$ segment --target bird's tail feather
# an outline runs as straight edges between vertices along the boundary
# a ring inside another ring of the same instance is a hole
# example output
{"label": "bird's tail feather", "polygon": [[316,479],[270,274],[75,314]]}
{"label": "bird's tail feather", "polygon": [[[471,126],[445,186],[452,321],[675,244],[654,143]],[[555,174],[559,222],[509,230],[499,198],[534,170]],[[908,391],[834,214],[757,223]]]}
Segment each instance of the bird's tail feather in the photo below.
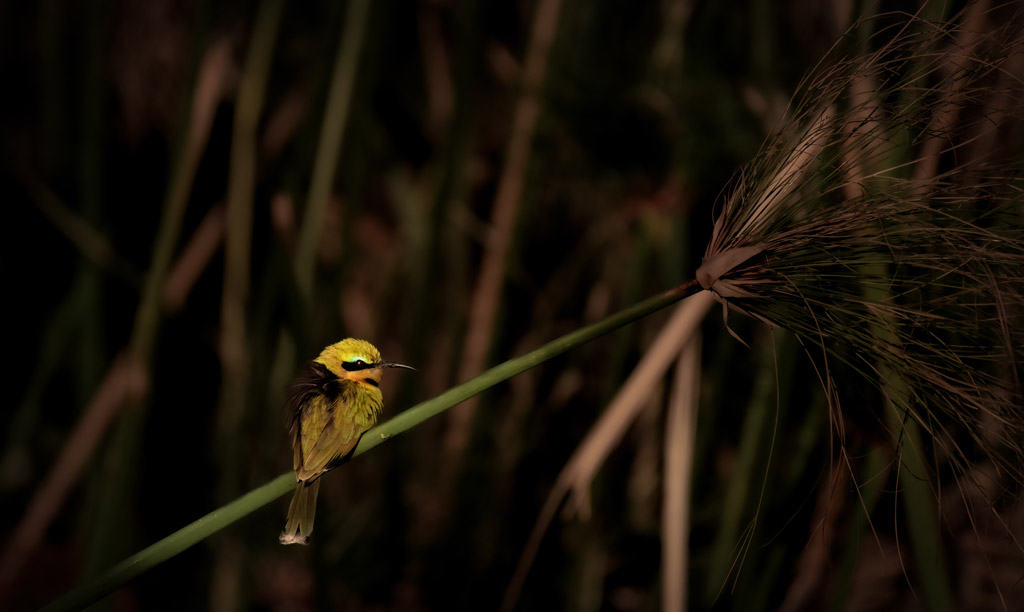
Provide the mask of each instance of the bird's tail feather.
{"label": "bird's tail feather", "polygon": [[292,498],[288,511],[286,524],[284,530],[279,537],[280,544],[306,544],[313,530],[317,497],[319,486],[319,478],[311,483],[300,482]]}

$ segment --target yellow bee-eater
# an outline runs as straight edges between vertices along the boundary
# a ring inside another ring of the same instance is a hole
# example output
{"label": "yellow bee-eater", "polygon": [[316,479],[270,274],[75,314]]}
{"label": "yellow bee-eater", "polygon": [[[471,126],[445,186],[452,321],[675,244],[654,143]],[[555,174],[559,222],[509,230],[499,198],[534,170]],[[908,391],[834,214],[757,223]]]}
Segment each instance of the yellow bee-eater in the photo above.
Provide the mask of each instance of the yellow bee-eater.
{"label": "yellow bee-eater", "polygon": [[287,406],[292,419],[289,433],[293,448],[293,466],[299,483],[289,506],[286,525],[279,538],[282,544],[305,544],[313,529],[320,476],[345,461],[354,449],[363,433],[374,425],[382,410],[383,398],[379,385],[385,368],[415,369],[407,365],[383,361],[377,348],[365,340],[347,338],[325,348],[294,381],[289,390]]}

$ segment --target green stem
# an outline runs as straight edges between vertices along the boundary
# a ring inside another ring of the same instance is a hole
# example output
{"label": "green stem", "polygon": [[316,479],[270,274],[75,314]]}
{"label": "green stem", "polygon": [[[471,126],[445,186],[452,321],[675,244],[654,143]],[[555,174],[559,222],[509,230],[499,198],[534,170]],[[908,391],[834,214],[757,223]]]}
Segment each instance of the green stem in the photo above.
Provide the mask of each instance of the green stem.
{"label": "green stem", "polygon": [[273,52],[283,10],[283,0],[265,0],[261,5],[253,30],[251,46],[245,71],[242,76],[234,121],[226,214],[225,263],[221,318],[222,333],[221,337],[222,383],[218,433],[221,437],[222,459],[222,489],[237,495],[233,482],[238,474],[237,433],[245,413],[249,347],[246,323],[248,315],[246,307],[250,291],[250,263],[252,256],[253,206],[257,169],[257,134]]}
{"label": "green stem", "polygon": [[350,0],[336,57],[321,130],[306,208],[296,245],[295,260],[296,281],[302,297],[308,305],[312,299],[316,250],[342,146],[354,91],[360,56],[370,8],[368,0]]}
{"label": "green stem", "polygon": [[[258,130],[266,95],[266,89],[284,6],[283,0],[264,0],[260,6],[253,28],[246,66],[241,78],[234,120],[226,211],[226,228],[224,248],[225,263],[221,311],[221,344],[222,379],[217,426],[218,448],[220,452],[219,502],[237,495],[241,489],[243,458],[241,437],[236,434],[242,427],[249,404],[246,391],[251,367],[247,328],[252,253],[253,215],[257,169]],[[240,538],[229,538],[218,545],[211,582],[210,608],[221,610],[238,609],[245,544]]]}
{"label": "green stem", "polygon": [[[224,47],[214,46],[206,51],[194,79],[190,108],[177,149],[170,183],[165,194],[160,222],[154,242],[150,266],[145,276],[128,346],[131,355],[145,372],[150,372],[163,316],[163,287],[177,246],[197,172],[210,135],[218,102],[223,97],[229,64]],[[128,513],[127,496],[141,456],[148,398],[143,395],[118,407],[118,419],[112,422],[112,430],[105,444],[103,464],[109,466],[89,484],[95,490],[96,508],[86,538],[92,543],[83,566],[89,575],[93,568],[106,566],[110,559],[120,555],[118,550],[123,542]],[[89,422],[81,419],[75,428],[82,428]],[[200,37],[200,29],[194,29],[194,36]],[[90,448],[84,462],[95,450]]]}
{"label": "green stem", "polygon": [[763,341],[760,348],[758,375],[756,379],[742,429],[735,469],[729,478],[706,576],[704,598],[709,608],[727,587],[728,580],[741,566],[753,538],[753,531],[756,527],[756,515],[743,530],[743,519],[759,493],[760,479],[768,477],[764,470],[765,450],[769,446],[773,428],[771,422],[776,402],[776,375],[773,363],[774,351],[771,342]]}
{"label": "green stem", "polygon": [[[699,291],[700,287],[694,280],[652,297],[612,315],[594,324],[562,336],[524,355],[511,359],[488,370],[478,376],[435,397],[412,407],[365,433],[352,455],[361,455],[387,440],[412,428],[432,417],[481,392],[582,344],[662,309]],[[49,611],[80,609],[94,602],[126,582],[185,550],[248,514],[293,490],[296,485],[294,472],[287,472],[127,558],[92,581],[78,587],[45,608]]]}
{"label": "green stem", "polygon": [[861,550],[862,545],[873,546],[875,542],[871,539],[865,540],[866,531],[871,527],[874,536],[874,529],[870,522],[870,518],[877,506],[888,479],[888,466],[891,458],[879,446],[870,450],[864,463],[861,484],[854,483],[860,490],[859,494],[861,510],[852,518],[843,552],[833,578],[829,608],[829,612],[840,612],[845,609],[850,596],[854,576]]}
{"label": "green stem", "polygon": [[[942,545],[942,535],[935,500],[935,494],[929,483],[930,476],[918,424],[907,412],[906,408],[890,403],[886,408],[887,419],[894,432],[898,432],[897,450],[900,460],[896,468],[903,471],[899,476],[899,493],[902,499],[911,548],[915,565],[914,572],[920,582],[925,608],[932,611],[941,612],[953,610],[955,606],[950,583],[950,575]],[[895,384],[887,382],[887,391]]]}

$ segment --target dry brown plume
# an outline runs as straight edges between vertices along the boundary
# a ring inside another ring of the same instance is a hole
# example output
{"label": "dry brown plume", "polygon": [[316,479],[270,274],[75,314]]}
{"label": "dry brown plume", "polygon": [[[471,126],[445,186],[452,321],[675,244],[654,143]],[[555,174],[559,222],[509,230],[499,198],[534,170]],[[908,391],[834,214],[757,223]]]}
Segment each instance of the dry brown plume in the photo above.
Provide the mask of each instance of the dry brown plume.
{"label": "dry brown plume", "polygon": [[[896,376],[907,390],[905,398],[889,398],[915,418],[960,469],[974,448],[982,450],[1020,480],[1024,426],[1018,368],[1024,329],[1024,247],[1020,225],[1022,181],[995,150],[982,157],[966,155],[973,141],[997,120],[1004,126],[1021,118],[1023,83],[1011,70],[1024,50],[1019,18],[1008,4],[971,12],[944,25],[902,15],[884,15],[862,23],[840,40],[799,88],[780,134],[768,140],[753,162],[737,177],[718,216],[698,279],[728,306],[795,333],[816,362],[822,382],[833,400],[833,370],[841,363],[879,386],[883,374]],[[981,419],[994,419],[1001,433],[996,440],[978,435]],[[879,50],[857,57],[857,44],[867,38]]]}

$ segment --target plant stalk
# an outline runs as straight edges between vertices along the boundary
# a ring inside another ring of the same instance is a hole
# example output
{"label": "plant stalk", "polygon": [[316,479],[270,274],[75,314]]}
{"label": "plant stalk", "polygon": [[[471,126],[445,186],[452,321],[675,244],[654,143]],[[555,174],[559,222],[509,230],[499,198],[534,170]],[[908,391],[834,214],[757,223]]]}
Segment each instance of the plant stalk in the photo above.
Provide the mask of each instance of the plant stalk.
{"label": "plant stalk", "polygon": [[314,283],[316,251],[339,159],[343,146],[346,126],[348,122],[370,9],[369,0],[353,0],[349,2],[332,74],[305,212],[296,244],[295,259],[295,269],[296,281],[303,299],[308,305],[312,300]]}
{"label": "plant stalk", "polygon": [[[353,451],[353,456],[357,456],[447,410],[463,401],[508,379],[587,342],[651,314],[700,291],[700,285],[694,280],[647,299],[593,324],[560,337],[526,354],[507,361],[429,400],[420,403],[367,432]],[[261,507],[292,491],[296,485],[294,472],[289,471],[206,515],[115,565],[94,580],[74,589],[45,608],[49,612],[80,609],[94,602],[130,580],[187,549]]]}

